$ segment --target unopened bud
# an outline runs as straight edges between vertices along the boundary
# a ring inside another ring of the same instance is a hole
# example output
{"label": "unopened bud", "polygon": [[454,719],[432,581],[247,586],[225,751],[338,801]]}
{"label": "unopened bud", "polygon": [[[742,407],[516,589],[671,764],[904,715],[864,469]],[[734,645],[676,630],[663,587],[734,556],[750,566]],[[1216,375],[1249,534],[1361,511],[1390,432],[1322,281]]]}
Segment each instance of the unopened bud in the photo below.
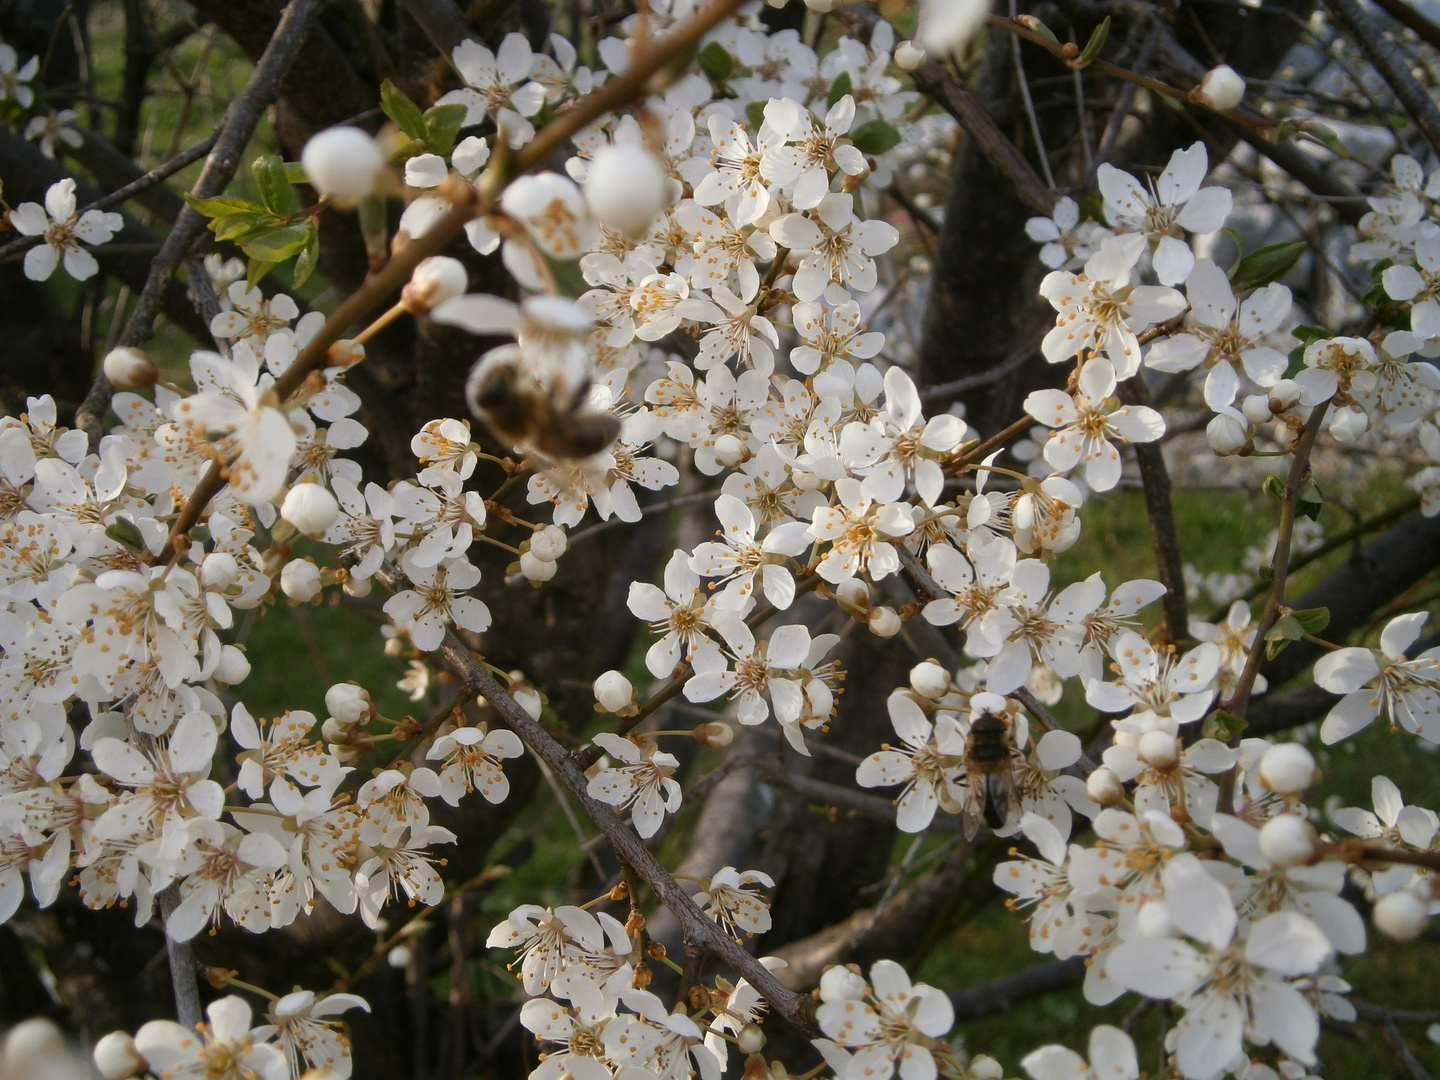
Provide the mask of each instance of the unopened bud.
{"label": "unopened bud", "polygon": [[416,314],[428,311],[447,300],[463,295],[468,285],[468,275],[464,266],[459,260],[444,256],[432,256],[417,264],[411,279],[402,290],[401,299],[411,313]]}
{"label": "unopened bud", "polygon": [[548,525],[535,531],[530,541],[530,551],[538,558],[554,562],[567,550],[567,537],[563,528],[553,525]]}
{"label": "unopened bud", "polygon": [[1164,771],[1173,769],[1180,759],[1178,741],[1175,736],[1164,730],[1152,730],[1142,735],[1137,748],[1140,757],[1151,768]]}
{"label": "unopened bud", "polygon": [[1377,928],[1397,942],[1408,942],[1416,939],[1424,932],[1429,920],[1428,906],[1424,899],[1408,888],[1382,896],[1373,907],[1372,918]]}
{"label": "unopened bud", "polygon": [[1196,102],[1220,111],[1225,111],[1237,108],[1243,99],[1246,87],[1244,79],[1230,66],[1222,64],[1208,71],[1197,88],[1191,95]]}
{"label": "unopened bud", "polygon": [[1339,443],[1354,443],[1368,430],[1369,424],[1368,414],[1361,408],[1342,408],[1336,410],[1329,421],[1328,429],[1331,436]]}
{"label": "unopened bud", "polygon": [[320,538],[339,516],[340,508],[337,499],[328,489],[317,483],[299,483],[290,488],[281,506],[281,516],[292,524],[300,532],[312,538]]}
{"label": "unopened bud", "polygon": [[893,608],[881,605],[871,608],[867,622],[872,633],[882,638],[890,638],[896,635],[902,627],[903,621],[897,611]]}
{"label": "unopened bud", "polygon": [[214,680],[231,687],[245,681],[251,670],[251,666],[244,652],[233,645],[227,644],[222,646],[219,661],[213,673]]}
{"label": "unopened bud", "polygon": [[410,962],[412,951],[409,945],[403,944],[393,947],[386,955],[387,964],[392,968],[401,969],[407,967]]}
{"label": "unopened bud", "polygon": [[644,234],[670,201],[671,179],[663,163],[642,145],[617,143],[599,150],[591,161],[586,175],[585,198],[591,214],[600,224],[632,236]]}
{"label": "unopened bud", "polygon": [[850,578],[835,586],[834,593],[841,606],[852,614],[858,613],[862,615],[868,611],[870,593],[868,585],[863,581],[857,578]]}
{"label": "unopened bud", "polygon": [[326,691],[325,702],[328,712],[342,724],[353,725],[369,718],[372,713],[372,702],[369,694],[364,688],[353,683],[335,683]]}
{"label": "unopened bud", "polygon": [[321,194],[342,204],[351,204],[376,193],[385,163],[385,156],[373,137],[357,127],[339,126],[319,132],[307,142],[302,153],[302,164],[311,183]]}
{"label": "unopened bud", "polygon": [[914,71],[924,64],[926,60],[926,52],[912,40],[906,40],[896,45],[893,56],[896,66],[905,71]]}
{"label": "unopened bud", "polygon": [[1241,454],[1248,447],[1253,448],[1244,415],[1228,407],[1223,411],[1212,417],[1206,428],[1207,441],[1216,454],[1224,456]]}
{"label": "unopened bud", "polygon": [[321,590],[322,586],[319,568],[314,563],[304,559],[296,559],[287,563],[282,570],[280,583],[282,592],[289,598],[298,603],[304,603],[316,596]]}
{"label": "unopened bud", "polygon": [[1091,772],[1086,781],[1086,790],[1090,799],[1101,806],[1115,806],[1123,802],[1125,795],[1124,786],[1112,769],[1106,766],[1100,766]]}
{"label": "unopened bud", "polygon": [[597,702],[606,712],[619,713],[630,706],[633,700],[633,687],[629,680],[618,670],[611,670],[604,673],[595,680],[594,691]]}
{"label": "unopened bud", "polygon": [[752,1022],[742,1028],[737,1037],[737,1047],[743,1053],[749,1054],[758,1052],[765,1046],[766,1038],[760,1026]]}
{"label": "unopened bud", "polygon": [[977,1080],[1003,1080],[1005,1070],[998,1060],[985,1054],[973,1056],[967,1066],[970,1075]]}
{"label": "unopened bud", "polygon": [[729,433],[721,435],[714,443],[714,453],[718,463],[728,468],[733,468],[747,459],[747,452],[743,441],[734,435]]}
{"label": "unopened bud", "polygon": [[354,598],[363,598],[369,596],[373,588],[373,577],[358,577],[351,576],[344,582],[343,589],[345,594]]}
{"label": "unopened bud", "polygon": [[734,730],[730,725],[719,722],[709,722],[697,726],[693,732],[695,740],[701,744],[719,747],[728,746],[734,740]]}
{"label": "unopened bud", "polygon": [[118,389],[131,390],[153,385],[159,379],[159,370],[143,351],[129,347],[120,347],[110,351],[104,358],[103,367],[106,378]]}
{"label": "unopened bud", "polygon": [[510,694],[532,719],[538,720],[542,714],[543,702],[541,696],[536,688],[526,685],[511,687]]}
{"label": "unopened bud", "polygon": [[554,577],[557,569],[556,562],[538,557],[532,550],[521,553],[519,560],[520,571],[525,578],[533,582],[540,582],[547,581]]}
{"label": "unopened bud", "polygon": [[1314,829],[1304,817],[1286,813],[1270,819],[1260,828],[1258,841],[1263,854],[1276,867],[1283,868],[1308,864],[1314,857],[1316,837]]}
{"label": "unopened bud", "polygon": [[1297,383],[1291,379],[1281,379],[1269,388],[1268,395],[1271,411],[1276,414],[1289,410],[1299,403],[1300,397],[1300,389]]}
{"label": "unopened bud", "polygon": [[200,577],[202,585],[208,589],[222,590],[232,584],[240,574],[238,560],[229,552],[217,551],[206,555],[201,565]]}
{"label": "unopened bud", "polygon": [[866,989],[865,979],[858,973],[847,966],[837,965],[829,968],[822,974],[819,988],[822,1001],[830,1003],[863,999]]}
{"label": "unopened bud", "polygon": [[1274,411],[1271,406],[1271,399],[1266,393],[1247,395],[1241,402],[1240,411],[1250,423],[1258,426],[1265,424],[1273,419]]}
{"label": "unopened bud", "polygon": [[115,1031],[101,1038],[94,1048],[93,1059],[97,1068],[105,1080],[127,1080],[145,1071],[147,1065],[136,1049],[132,1035],[123,1031]]}
{"label": "unopened bud", "polygon": [[1259,779],[1268,789],[1283,795],[1298,794],[1313,782],[1316,769],[1315,759],[1306,747],[1298,743],[1290,742],[1275,745],[1266,750],[1259,764]]}
{"label": "unopened bud", "polygon": [[933,660],[926,660],[914,666],[909,673],[910,686],[918,693],[927,698],[937,699],[943,696],[950,688],[950,677],[947,670]]}

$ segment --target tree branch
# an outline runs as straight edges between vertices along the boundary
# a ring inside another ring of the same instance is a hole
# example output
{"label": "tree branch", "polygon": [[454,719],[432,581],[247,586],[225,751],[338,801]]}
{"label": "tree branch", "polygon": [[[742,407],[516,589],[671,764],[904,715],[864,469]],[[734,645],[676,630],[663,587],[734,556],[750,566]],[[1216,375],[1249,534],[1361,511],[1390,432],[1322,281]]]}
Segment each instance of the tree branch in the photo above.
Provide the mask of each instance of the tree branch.
{"label": "tree branch", "polygon": [[[504,724],[516,733],[533,753],[551,769],[611,843],[618,859],[632,867],[679,922],[687,941],[702,946],[751,982],[778,1013],[809,1035],[819,1034],[814,1021],[814,1000],[807,995],[791,992],[702,912],[627,823],[621,820],[614,808],[588,795],[588,780],[576,760],[521,707],[483,664],[479,663],[453,630],[447,630],[440,652],[449,667],[467,688],[488,700]],[[403,587],[403,577],[389,568],[382,568],[375,576],[393,592]]]}
{"label": "tree branch", "polygon": [[[1133,444],[1140,473],[1158,572],[1166,590],[1164,598],[1164,640],[1174,643],[1189,637],[1187,600],[1182,558],[1174,514],[1171,483],[1160,442]],[[1137,376],[1119,383],[1118,389],[1121,400],[1127,404],[1149,404],[1150,394],[1142,379]]]}

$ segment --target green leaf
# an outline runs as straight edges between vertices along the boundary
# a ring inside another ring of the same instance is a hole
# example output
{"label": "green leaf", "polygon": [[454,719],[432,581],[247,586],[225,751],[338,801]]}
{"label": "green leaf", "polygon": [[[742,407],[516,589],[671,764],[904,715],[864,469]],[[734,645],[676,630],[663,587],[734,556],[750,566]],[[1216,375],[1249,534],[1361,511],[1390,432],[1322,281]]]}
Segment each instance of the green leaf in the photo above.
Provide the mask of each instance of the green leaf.
{"label": "green leaf", "polygon": [[1280,123],[1271,131],[1271,141],[1278,144],[1294,137],[1297,129],[1295,124],[1289,120],[1285,120]]}
{"label": "green leaf", "polygon": [[1229,238],[1235,244],[1238,253],[1237,260],[1244,257],[1245,249],[1244,236],[1236,229],[1228,226],[1221,229],[1222,234]]}
{"label": "green leaf", "polygon": [[752,102],[747,105],[745,110],[747,123],[751,130],[758,131],[764,122],[764,113],[765,103],[761,102]]}
{"label": "green leaf", "polygon": [[210,226],[217,239],[239,242],[278,225],[278,219],[268,211],[256,211],[230,214],[225,217],[215,219]]}
{"label": "green leaf", "polygon": [[1307,123],[1305,133],[1341,159],[1351,159],[1352,157],[1337,134],[1333,130],[1321,123],[1311,121]]}
{"label": "green leaf", "polygon": [[1184,106],[1180,99],[1168,94],[1156,92],[1160,100],[1167,106],[1176,112],[1183,111]]}
{"label": "green leaf", "polygon": [[698,64],[704,74],[713,82],[723,82],[735,71],[735,63],[733,57],[718,41],[712,41],[699,51]]}
{"label": "green leaf", "polygon": [[138,528],[129,518],[118,516],[105,528],[104,533],[107,537],[134,551],[144,551],[146,547],[143,537]]}
{"label": "green leaf", "polygon": [[1268,476],[1262,485],[1262,492],[1279,503],[1285,501],[1285,484],[1281,477],[1272,474]]}
{"label": "green leaf", "polygon": [[1320,327],[1302,324],[1296,327],[1291,331],[1291,335],[1303,342],[1307,346],[1317,340],[1326,340],[1333,336],[1332,332]]}
{"label": "green leaf", "polygon": [[466,106],[459,104],[435,105],[424,113],[424,142],[429,151],[446,157],[453,150],[467,113]]}
{"label": "green leaf", "polygon": [[1218,708],[1206,718],[1202,725],[1201,733],[1202,737],[1217,739],[1228,743],[1238,738],[1248,726],[1248,720]]}
{"label": "green leaf", "polygon": [[1107,39],[1111,23],[1111,17],[1107,16],[1094,30],[1079,59],[1081,65],[1086,64],[1098,57]]}
{"label": "green leaf", "polygon": [[318,234],[318,228],[311,227],[308,239],[297,260],[294,270],[292,287],[298,288],[306,281],[317,265],[319,253]]}
{"label": "green leaf", "polygon": [[1267,658],[1272,659],[1292,641],[1300,640],[1306,632],[1303,625],[1292,613],[1282,616],[1265,635]]}
{"label": "green leaf", "polygon": [[1330,619],[1330,614],[1327,607],[1291,611],[1291,615],[1301,626],[1306,634],[1318,634],[1328,626]]}
{"label": "green leaf", "polygon": [[1242,258],[1230,274],[1231,286],[1238,292],[1260,287],[1268,284],[1283,276],[1292,268],[1309,245],[1303,241],[1292,241],[1263,247]]}
{"label": "green leaf", "polygon": [[832,83],[827,96],[827,108],[832,107],[844,96],[852,93],[853,87],[851,77],[848,71],[843,71]]}
{"label": "green leaf", "polygon": [[427,134],[426,123],[419,107],[388,79],[381,84],[381,107],[385,114],[407,135],[413,139],[425,139]]}
{"label": "green leaf", "polygon": [[286,177],[282,158],[272,155],[263,155],[252,161],[251,170],[260,192],[262,200],[267,208],[277,215],[288,215],[295,207],[294,194]]}
{"label": "green leaf", "polygon": [[208,199],[197,199],[187,193],[183,196],[189,205],[205,216],[211,218],[217,218],[240,212],[267,212],[263,205],[243,199],[230,197],[220,197]]}
{"label": "green leaf", "polygon": [[1324,504],[1323,495],[1318,485],[1312,480],[1306,480],[1301,483],[1297,493],[1297,507],[1296,511],[1299,516],[1317,520]]}
{"label": "green leaf", "polygon": [[850,133],[851,142],[863,153],[872,156],[882,154],[898,145],[901,140],[900,133],[891,125],[883,120],[875,119],[861,125]]}
{"label": "green leaf", "polygon": [[276,263],[251,258],[247,265],[247,276],[246,281],[247,289],[257,288],[259,283],[274,267]]}
{"label": "green leaf", "polygon": [[309,224],[286,226],[267,230],[260,235],[242,243],[243,250],[253,259],[274,263],[281,262],[299,253],[309,241],[312,228]]}
{"label": "green leaf", "polygon": [[286,162],[284,165],[285,174],[288,181],[292,184],[310,184],[310,179],[304,168],[303,164],[299,162]]}
{"label": "green leaf", "polygon": [[1049,27],[1038,19],[1032,16],[1023,17],[1024,24],[1032,31],[1040,36],[1053,43],[1059,44],[1057,37]]}

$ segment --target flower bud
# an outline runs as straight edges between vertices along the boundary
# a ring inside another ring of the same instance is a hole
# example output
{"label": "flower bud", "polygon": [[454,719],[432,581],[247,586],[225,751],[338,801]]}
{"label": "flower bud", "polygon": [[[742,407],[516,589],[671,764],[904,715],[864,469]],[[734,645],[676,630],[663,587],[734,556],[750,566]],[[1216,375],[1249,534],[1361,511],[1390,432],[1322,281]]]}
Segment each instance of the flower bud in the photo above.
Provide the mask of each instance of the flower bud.
{"label": "flower bud", "polygon": [[110,351],[104,358],[103,367],[106,378],[118,389],[131,390],[154,385],[159,377],[159,370],[143,351],[129,347],[120,347]]}
{"label": "flower bud", "polygon": [[1113,770],[1106,766],[1100,766],[1091,772],[1086,781],[1086,791],[1090,799],[1101,806],[1118,806],[1124,799],[1125,793],[1123,785]]}
{"label": "flower bud", "polygon": [[1141,935],[1146,938],[1165,938],[1178,936],[1178,932],[1164,901],[1152,900],[1142,904],[1137,913],[1136,927]]}
{"label": "flower bud", "polygon": [[343,743],[349,735],[350,726],[336,717],[332,716],[325,719],[321,726],[322,737],[328,742],[334,744]]}
{"label": "flower bud", "polygon": [[1003,1066],[995,1059],[987,1055],[980,1054],[971,1058],[967,1066],[969,1073],[977,1080],[1002,1080],[1005,1074]]}
{"label": "flower bud", "polygon": [[1237,108],[1243,99],[1246,87],[1244,79],[1230,66],[1222,64],[1208,71],[1192,95],[1197,102],[1217,110],[1224,111]]}
{"label": "flower bud", "polygon": [[632,236],[642,235],[670,202],[671,178],[663,163],[643,146],[617,143],[599,150],[591,161],[586,175],[585,198],[591,214],[600,224]]}
{"label": "flower bud", "polygon": [[1240,411],[1249,422],[1254,425],[1262,425],[1271,421],[1274,416],[1269,395],[1261,393],[1245,396],[1241,403]]}
{"label": "flower bud", "polygon": [[399,969],[407,967],[411,959],[412,951],[408,944],[403,944],[393,947],[386,955],[387,964],[392,968]]}
{"label": "flower bud", "polygon": [[868,610],[870,593],[868,585],[863,581],[857,578],[850,578],[835,586],[834,593],[841,605],[851,612],[864,612]]}
{"label": "flower bud", "polygon": [[200,577],[202,585],[208,589],[223,590],[236,581],[240,572],[238,561],[231,553],[220,551],[216,551],[206,555],[201,565]]}
{"label": "flower bud", "polygon": [[1351,408],[1342,408],[1335,411],[1330,418],[1328,427],[1330,435],[1339,443],[1353,443],[1365,434],[1369,426],[1369,417],[1363,409]]}
{"label": "flower bud", "polygon": [[882,605],[871,608],[867,620],[871,632],[879,637],[888,639],[896,635],[903,625],[903,621],[897,611],[892,607]]}
{"label": "flower bud", "polygon": [[735,434],[722,434],[715,442],[714,447],[715,456],[718,463],[728,468],[733,468],[747,459],[747,452],[744,444]]}
{"label": "flower bud", "polygon": [[539,720],[542,712],[543,704],[541,696],[536,688],[526,685],[522,685],[510,689],[511,695],[532,719]]}
{"label": "flower bud", "polygon": [[859,973],[843,965],[837,965],[829,968],[822,974],[819,987],[822,1001],[829,1003],[851,1000],[856,1001],[863,999],[866,988],[865,980]]}
{"label": "flower bud", "polygon": [[1293,379],[1280,379],[1268,391],[1268,395],[1271,411],[1275,413],[1285,412],[1299,403],[1300,397],[1300,389]]}
{"label": "flower bud", "polygon": [[316,596],[321,590],[320,570],[314,563],[304,559],[293,559],[282,568],[280,581],[282,593],[297,603],[304,603]]}
{"label": "flower bud", "polygon": [[325,698],[326,707],[332,717],[344,725],[353,725],[369,718],[372,712],[372,702],[369,694],[364,688],[353,683],[335,683],[326,691]]}
{"label": "flower bud", "polygon": [[914,71],[924,64],[926,60],[925,51],[912,40],[907,40],[900,43],[895,47],[893,56],[896,66],[905,71]]}
{"label": "flower bud", "polygon": [[213,677],[217,682],[229,686],[237,685],[246,679],[250,673],[251,666],[244,652],[233,645],[227,644],[222,646],[219,661],[213,673]]}
{"label": "flower bud", "polygon": [[695,740],[703,745],[721,747],[729,745],[734,739],[734,728],[727,724],[716,721],[697,725],[693,733]]}
{"label": "flower bud", "polygon": [[1372,916],[1375,926],[1389,937],[1398,942],[1407,942],[1417,939],[1425,930],[1429,919],[1428,905],[1420,896],[1407,888],[1380,897],[1373,909]]}
{"label": "flower bud", "polygon": [[385,156],[374,138],[358,127],[340,126],[321,131],[309,139],[302,152],[302,164],[311,183],[322,195],[342,204],[353,204],[375,193],[385,164]]}
{"label": "flower bud", "polygon": [[358,577],[350,576],[344,584],[343,589],[346,595],[356,598],[363,598],[370,595],[373,588],[373,577]]}
{"label": "flower bud", "polygon": [[597,702],[606,712],[619,713],[631,705],[633,700],[633,687],[629,680],[618,670],[611,670],[604,673],[594,681],[594,692]]}
{"label": "flower bud", "polygon": [[533,582],[540,582],[547,581],[554,577],[558,566],[554,561],[540,558],[532,550],[521,553],[519,560],[520,570],[524,577]]}
{"label": "flower bud", "polygon": [[1206,429],[1207,441],[1216,454],[1223,456],[1241,453],[1250,443],[1250,437],[1245,425],[1243,415],[1228,407],[1222,412],[1218,413],[1210,421]]}
{"label": "flower bud", "polygon": [[301,533],[312,538],[320,538],[334,522],[340,513],[338,501],[330,491],[318,483],[300,483],[294,485],[287,493],[281,507],[281,516],[292,524]]}
{"label": "flower bud", "polygon": [[1177,738],[1166,730],[1153,730],[1142,734],[1137,749],[1140,758],[1152,768],[1159,770],[1171,770],[1179,761],[1179,750]]}
{"label": "flower bud", "polygon": [[1289,742],[1275,745],[1264,752],[1259,765],[1259,779],[1269,789],[1283,795],[1296,794],[1302,791],[1313,782],[1316,769],[1316,764],[1312,754],[1302,744]]}
{"label": "flower bud", "polygon": [[1260,828],[1258,840],[1262,853],[1276,867],[1282,868],[1308,864],[1314,856],[1316,838],[1314,829],[1304,817],[1286,813],[1270,819]]}
{"label": "flower bud", "polygon": [[915,691],[925,697],[935,699],[942,697],[950,689],[950,678],[947,670],[933,660],[927,660],[912,667],[909,676],[910,684]]}
{"label": "flower bud", "polygon": [[556,561],[567,549],[567,537],[563,528],[553,525],[548,525],[535,531],[530,541],[530,550],[536,557],[550,561]]}
{"label": "flower bud", "polygon": [[464,266],[459,260],[444,256],[430,256],[416,266],[411,279],[402,290],[401,298],[410,312],[416,314],[427,312],[445,301],[464,294],[468,285],[468,275]]}
{"label": "flower bud", "polygon": [[117,1031],[104,1036],[97,1043],[92,1054],[95,1065],[105,1080],[127,1080],[145,1071],[147,1065],[136,1049],[132,1036],[125,1031]]}
{"label": "flower bud", "polygon": [[10,1029],[0,1053],[0,1075],[7,1077],[41,1078],[59,1080],[79,1080],[85,1072],[74,1059],[67,1048],[64,1036],[56,1024],[48,1019],[38,1017],[22,1021]]}

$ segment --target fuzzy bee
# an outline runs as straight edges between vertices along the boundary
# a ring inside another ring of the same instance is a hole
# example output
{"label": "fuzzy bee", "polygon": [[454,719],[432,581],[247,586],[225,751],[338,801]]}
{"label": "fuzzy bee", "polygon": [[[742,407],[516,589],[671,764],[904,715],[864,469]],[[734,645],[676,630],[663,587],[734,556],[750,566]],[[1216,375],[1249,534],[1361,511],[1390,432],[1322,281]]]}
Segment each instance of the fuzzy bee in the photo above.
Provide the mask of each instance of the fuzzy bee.
{"label": "fuzzy bee", "polygon": [[972,720],[966,742],[967,791],[964,808],[963,829],[967,840],[974,839],[982,822],[995,831],[1013,823],[1019,808],[1014,772],[1014,766],[1017,753],[1012,743],[1010,723],[1002,716],[992,712],[983,712]]}
{"label": "fuzzy bee", "polygon": [[509,445],[537,452],[553,460],[584,458],[606,449],[620,433],[620,421],[612,414],[588,406],[590,381],[554,379],[547,385],[526,370],[526,358],[518,345],[495,348],[478,362],[472,370],[466,384],[466,399],[473,413],[484,421],[495,435]]}

